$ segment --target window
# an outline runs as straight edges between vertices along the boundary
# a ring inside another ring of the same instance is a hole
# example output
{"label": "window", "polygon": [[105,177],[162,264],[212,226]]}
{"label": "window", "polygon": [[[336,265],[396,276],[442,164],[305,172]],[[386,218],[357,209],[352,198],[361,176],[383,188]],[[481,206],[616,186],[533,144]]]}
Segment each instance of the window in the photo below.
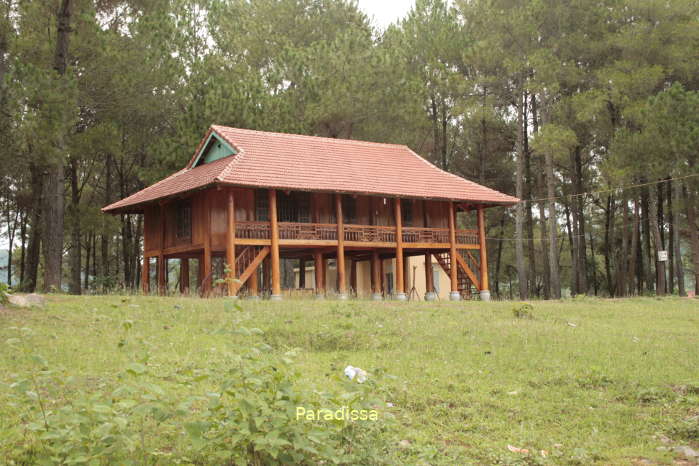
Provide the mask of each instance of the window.
{"label": "window", "polygon": [[392,295],[393,293],[394,288],[393,279],[393,273],[388,271],[385,275],[386,294],[388,295]]}
{"label": "window", "polygon": [[267,191],[259,189],[255,191],[256,209],[256,221],[269,221],[269,196]]}
{"label": "window", "polygon": [[343,218],[344,223],[352,224],[356,223],[356,198],[349,196],[343,195],[341,200],[342,204],[342,208]]}
{"label": "window", "polygon": [[176,220],[175,231],[177,239],[187,239],[191,238],[192,224],[191,220],[192,216],[191,205],[190,201],[180,201],[176,206],[176,213],[175,218]]}
{"label": "window", "polygon": [[308,223],[310,220],[310,193],[306,192],[290,192],[289,194],[282,192],[278,192],[278,213],[279,221],[284,222],[297,222]]}
{"label": "window", "polygon": [[401,203],[401,210],[402,222],[403,226],[412,226],[413,222],[413,201],[410,199],[403,199]]}

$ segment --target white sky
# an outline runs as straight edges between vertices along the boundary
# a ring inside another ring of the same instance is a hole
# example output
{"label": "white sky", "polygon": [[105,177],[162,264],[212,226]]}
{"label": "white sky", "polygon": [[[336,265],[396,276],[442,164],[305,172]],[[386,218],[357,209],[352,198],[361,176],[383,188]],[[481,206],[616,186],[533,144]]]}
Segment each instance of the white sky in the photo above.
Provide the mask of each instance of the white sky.
{"label": "white sky", "polygon": [[391,23],[405,16],[414,4],[414,0],[358,0],[358,6],[372,19],[374,24],[383,30]]}

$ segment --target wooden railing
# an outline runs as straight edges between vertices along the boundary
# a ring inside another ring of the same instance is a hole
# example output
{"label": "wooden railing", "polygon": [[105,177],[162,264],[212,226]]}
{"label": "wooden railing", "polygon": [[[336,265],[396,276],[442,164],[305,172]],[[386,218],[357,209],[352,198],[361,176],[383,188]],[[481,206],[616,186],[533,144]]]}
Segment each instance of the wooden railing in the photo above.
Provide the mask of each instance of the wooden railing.
{"label": "wooden railing", "polygon": [[[337,240],[337,226],[333,224],[279,222],[279,234],[280,240]],[[395,226],[382,226],[345,224],[344,229],[345,241],[373,243],[394,243],[396,239]],[[445,228],[434,228],[404,227],[402,233],[404,243],[449,243],[449,230]],[[236,222],[236,238],[241,239],[270,240],[271,229],[269,222],[249,221]],[[478,234],[476,230],[456,230],[456,240],[458,244],[478,244]]]}

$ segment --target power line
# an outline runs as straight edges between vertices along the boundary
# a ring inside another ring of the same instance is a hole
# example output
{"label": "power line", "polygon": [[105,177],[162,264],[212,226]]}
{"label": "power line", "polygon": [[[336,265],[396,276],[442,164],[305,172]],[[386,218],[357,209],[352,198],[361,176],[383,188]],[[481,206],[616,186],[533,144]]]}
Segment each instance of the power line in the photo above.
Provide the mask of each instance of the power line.
{"label": "power line", "polygon": [[[653,181],[622,186],[606,189],[594,191],[588,191],[580,193],[568,194],[558,196],[541,198],[524,200],[519,201],[522,203],[530,203],[554,200],[568,198],[572,198],[589,195],[597,194],[601,194],[620,191],[664,183],[674,181],[678,181],[699,176],[699,173]],[[511,206],[500,206],[509,208],[516,207],[516,205]]]}

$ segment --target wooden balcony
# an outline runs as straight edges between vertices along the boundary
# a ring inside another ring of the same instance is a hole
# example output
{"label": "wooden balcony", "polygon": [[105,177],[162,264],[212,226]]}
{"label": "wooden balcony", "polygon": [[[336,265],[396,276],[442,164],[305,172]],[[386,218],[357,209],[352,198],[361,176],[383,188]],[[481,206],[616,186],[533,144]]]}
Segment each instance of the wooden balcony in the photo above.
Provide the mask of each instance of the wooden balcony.
{"label": "wooden balcony", "polygon": [[[331,224],[278,222],[280,244],[299,244],[307,242],[311,244],[333,244],[337,242],[337,225]],[[362,244],[383,247],[394,247],[396,240],[396,230],[394,226],[381,226],[344,224],[344,241],[351,245],[358,245]],[[449,246],[449,228],[435,228],[403,227],[402,232],[404,247],[428,245]],[[249,221],[238,221],[236,225],[236,243],[245,244],[268,244],[270,240],[271,227],[269,222]],[[456,241],[458,246],[473,248],[478,246],[478,230],[463,230],[456,230]]]}

